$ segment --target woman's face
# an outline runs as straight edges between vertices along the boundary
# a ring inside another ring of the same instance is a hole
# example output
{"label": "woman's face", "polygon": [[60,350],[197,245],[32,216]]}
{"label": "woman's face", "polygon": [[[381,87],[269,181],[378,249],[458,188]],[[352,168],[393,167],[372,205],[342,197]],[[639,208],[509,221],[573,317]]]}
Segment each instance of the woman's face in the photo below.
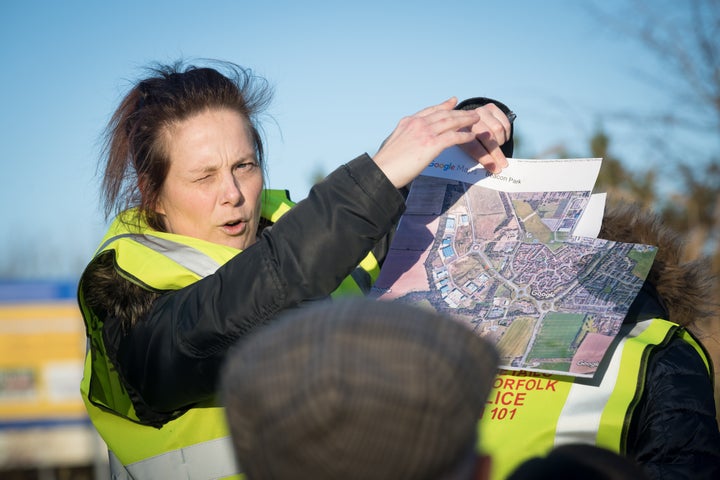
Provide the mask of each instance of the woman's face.
{"label": "woman's face", "polygon": [[167,131],[165,140],[170,160],[170,167],[160,193],[156,211],[162,215],[168,231],[244,250],[255,242],[260,214],[260,199],[263,183],[262,169],[257,162],[253,143],[246,120],[238,113],[228,109],[211,109],[195,115],[172,126]]}

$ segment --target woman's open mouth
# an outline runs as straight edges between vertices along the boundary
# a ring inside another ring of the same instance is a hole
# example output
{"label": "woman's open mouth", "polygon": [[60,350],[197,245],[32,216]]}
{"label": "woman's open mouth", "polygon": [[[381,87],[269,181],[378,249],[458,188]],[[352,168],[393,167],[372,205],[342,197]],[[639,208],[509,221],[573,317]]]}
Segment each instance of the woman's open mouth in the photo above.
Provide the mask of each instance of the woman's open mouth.
{"label": "woman's open mouth", "polygon": [[224,232],[229,235],[238,235],[242,234],[245,230],[247,226],[247,222],[240,220],[228,222],[221,226]]}

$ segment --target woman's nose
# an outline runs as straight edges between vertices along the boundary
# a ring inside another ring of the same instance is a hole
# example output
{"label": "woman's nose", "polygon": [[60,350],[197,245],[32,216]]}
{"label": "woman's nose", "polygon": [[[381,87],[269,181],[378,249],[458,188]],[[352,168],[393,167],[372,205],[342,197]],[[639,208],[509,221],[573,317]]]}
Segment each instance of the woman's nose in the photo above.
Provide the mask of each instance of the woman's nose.
{"label": "woman's nose", "polygon": [[243,198],[240,181],[230,173],[223,176],[222,189],[222,197],[223,203],[227,203],[235,205],[240,203]]}

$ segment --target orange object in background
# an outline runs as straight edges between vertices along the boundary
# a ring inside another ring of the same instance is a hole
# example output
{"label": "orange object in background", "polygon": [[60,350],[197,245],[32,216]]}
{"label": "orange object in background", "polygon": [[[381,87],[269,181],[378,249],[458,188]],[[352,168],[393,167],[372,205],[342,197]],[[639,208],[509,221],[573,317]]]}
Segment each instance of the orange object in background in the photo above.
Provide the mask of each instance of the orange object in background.
{"label": "orange object in background", "polygon": [[82,374],[86,343],[84,324],[76,300],[76,282],[18,281],[14,282],[0,282],[0,473],[19,469],[93,465],[108,461],[105,448],[91,424],[85,410],[79,389]]}

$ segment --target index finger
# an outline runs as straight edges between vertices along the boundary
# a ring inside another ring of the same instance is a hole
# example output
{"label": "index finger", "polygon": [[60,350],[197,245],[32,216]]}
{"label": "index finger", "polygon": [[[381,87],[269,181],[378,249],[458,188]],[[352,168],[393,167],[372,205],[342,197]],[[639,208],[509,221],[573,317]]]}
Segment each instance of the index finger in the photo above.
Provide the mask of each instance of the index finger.
{"label": "index finger", "polygon": [[452,110],[456,106],[458,101],[457,97],[453,96],[439,104],[427,107],[415,113],[414,116],[424,117],[433,113],[440,110]]}
{"label": "index finger", "polygon": [[462,150],[472,158],[479,163],[491,173],[498,173],[509,164],[498,144],[491,134],[485,143],[481,142],[479,138],[465,144],[459,145]]}

